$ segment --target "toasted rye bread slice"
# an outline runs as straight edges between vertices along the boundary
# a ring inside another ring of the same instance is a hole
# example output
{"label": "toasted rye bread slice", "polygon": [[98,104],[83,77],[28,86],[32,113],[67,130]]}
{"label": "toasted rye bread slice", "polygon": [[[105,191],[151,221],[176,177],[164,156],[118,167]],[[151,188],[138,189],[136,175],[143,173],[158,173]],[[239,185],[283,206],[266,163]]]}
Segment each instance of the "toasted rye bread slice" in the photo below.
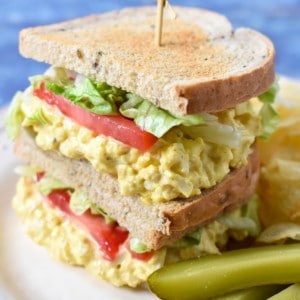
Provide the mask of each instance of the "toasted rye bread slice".
{"label": "toasted rye bread slice", "polygon": [[258,155],[255,149],[249,157],[249,163],[240,169],[234,170],[224,178],[222,182],[210,189],[203,191],[202,195],[186,199],[177,199],[167,203],[148,205],[141,202],[138,197],[130,197],[121,195],[119,191],[117,181],[109,175],[97,172],[88,161],[67,158],[53,151],[44,152],[36,146],[33,136],[27,131],[23,130],[21,135],[15,143],[15,153],[29,164],[39,167],[65,183],[85,193],[121,225],[128,229],[133,236],[138,238],[151,248],[157,249],[178,239],[189,232],[217,217],[225,210],[241,205],[247,200],[254,190],[258,178],[259,168],[259,162]]}
{"label": "toasted rye bread slice", "polygon": [[156,105],[178,114],[185,114],[220,111],[236,105],[267,90],[274,80],[274,47],[269,39],[256,31],[244,28],[233,30],[228,20],[222,15],[201,9],[174,7],[178,18],[174,20],[168,19],[164,20],[162,46],[158,48],[154,43],[156,9],[152,7],[139,7],[98,15],[94,15],[53,25],[26,29],[20,32],[20,51],[23,56],[66,68],[135,93],[151,101]]}

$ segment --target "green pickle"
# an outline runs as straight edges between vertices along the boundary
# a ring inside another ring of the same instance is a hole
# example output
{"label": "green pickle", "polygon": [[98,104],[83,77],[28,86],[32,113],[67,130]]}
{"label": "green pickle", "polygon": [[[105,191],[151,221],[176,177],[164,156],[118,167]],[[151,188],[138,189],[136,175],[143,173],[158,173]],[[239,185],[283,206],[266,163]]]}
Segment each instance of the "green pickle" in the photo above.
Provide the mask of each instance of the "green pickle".
{"label": "green pickle", "polygon": [[279,293],[267,299],[270,300],[299,300],[300,298],[300,284],[295,284],[285,289]]}
{"label": "green pickle", "polygon": [[258,286],[234,292],[223,296],[217,297],[213,300],[265,300],[269,297],[274,295],[285,288],[287,286],[285,285],[268,285],[264,286]]}
{"label": "green pickle", "polygon": [[244,249],[225,252],[221,255],[214,255],[183,261],[173,264],[168,265],[154,272],[148,279],[148,285],[152,292],[162,299],[182,300],[189,299],[203,300],[204,299],[214,299],[217,297],[240,290],[251,288],[257,286],[283,284],[288,284],[300,282],[300,243],[296,244],[278,245]]}

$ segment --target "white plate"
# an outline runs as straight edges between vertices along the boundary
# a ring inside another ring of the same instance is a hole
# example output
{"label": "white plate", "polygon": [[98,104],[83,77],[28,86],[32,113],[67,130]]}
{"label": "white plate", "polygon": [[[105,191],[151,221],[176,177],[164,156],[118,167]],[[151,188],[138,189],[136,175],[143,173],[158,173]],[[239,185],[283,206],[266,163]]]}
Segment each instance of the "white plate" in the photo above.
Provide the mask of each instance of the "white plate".
{"label": "white plate", "polygon": [[83,300],[120,299],[124,300],[128,299],[136,300],[134,299],[152,300],[157,298],[145,289],[116,288],[92,275],[81,268],[72,267],[58,262],[52,259],[46,249],[37,245],[30,240],[23,231],[20,222],[15,215],[11,208],[11,200],[14,194],[17,177],[13,172],[14,167],[20,163],[13,155],[11,143],[7,140],[3,126],[4,110],[0,110],[0,224],[0,300],[52,300],[56,299],[63,300]]}

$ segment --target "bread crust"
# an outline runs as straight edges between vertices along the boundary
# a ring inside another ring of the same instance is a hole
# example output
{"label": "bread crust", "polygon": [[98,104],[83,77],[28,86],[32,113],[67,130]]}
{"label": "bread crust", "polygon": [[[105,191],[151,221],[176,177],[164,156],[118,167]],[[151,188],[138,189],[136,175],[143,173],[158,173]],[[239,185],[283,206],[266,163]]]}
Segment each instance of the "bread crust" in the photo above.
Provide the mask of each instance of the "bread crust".
{"label": "bread crust", "polygon": [[156,7],[137,7],[100,15],[95,15],[53,25],[25,29],[20,32],[20,51],[24,56],[76,71],[86,76],[99,80],[135,93],[176,114],[187,114],[220,111],[236,105],[267,90],[274,80],[274,46],[268,38],[253,30],[242,28],[233,30],[229,21],[222,15],[202,9],[174,7],[177,14],[177,20],[166,18],[164,22],[162,47],[155,46],[154,41]]}
{"label": "bread crust", "polygon": [[255,148],[249,157],[248,164],[240,169],[232,170],[223,180],[213,188],[203,191],[202,195],[186,199],[178,199],[165,203],[150,205],[142,203],[138,197],[128,197],[120,194],[117,182],[112,176],[97,172],[88,161],[67,158],[53,151],[42,151],[35,143],[33,135],[27,130],[22,130],[21,134],[15,143],[15,154],[29,164],[40,168],[69,185],[87,194],[93,201],[99,205],[122,226],[128,229],[132,235],[136,237],[153,249],[158,249],[178,239],[187,233],[219,216],[224,211],[243,204],[253,192],[258,178],[259,168],[259,161],[257,152]]}

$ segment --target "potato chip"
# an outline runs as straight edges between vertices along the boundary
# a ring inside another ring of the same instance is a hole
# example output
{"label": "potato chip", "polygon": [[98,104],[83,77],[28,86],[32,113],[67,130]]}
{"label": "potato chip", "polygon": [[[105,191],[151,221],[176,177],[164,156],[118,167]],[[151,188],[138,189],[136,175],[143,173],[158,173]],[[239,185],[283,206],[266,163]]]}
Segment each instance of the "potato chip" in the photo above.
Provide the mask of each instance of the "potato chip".
{"label": "potato chip", "polygon": [[[262,201],[259,213],[264,226],[269,226],[281,222],[296,222],[300,224],[300,91],[300,84],[296,87],[292,88],[290,83],[286,89],[288,98],[285,102],[285,105],[279,104],[278,109],[280,116],[280,122],[278,128],[267,141],[259,140],[258,145],[261,155],[261,161],[262,167],[261,176],[258,188],[258,193]],[[294,94],[290,93],[294,90]]]}
{"label": "potato chip", "polygon": [[300,224],[300,162],[276,158],[271,160],[269,164],[265,167],[263,167],[258,191],[262,200],[260,208],[260,215],[263,225],[266,226],[280,222],[296,222]]}

